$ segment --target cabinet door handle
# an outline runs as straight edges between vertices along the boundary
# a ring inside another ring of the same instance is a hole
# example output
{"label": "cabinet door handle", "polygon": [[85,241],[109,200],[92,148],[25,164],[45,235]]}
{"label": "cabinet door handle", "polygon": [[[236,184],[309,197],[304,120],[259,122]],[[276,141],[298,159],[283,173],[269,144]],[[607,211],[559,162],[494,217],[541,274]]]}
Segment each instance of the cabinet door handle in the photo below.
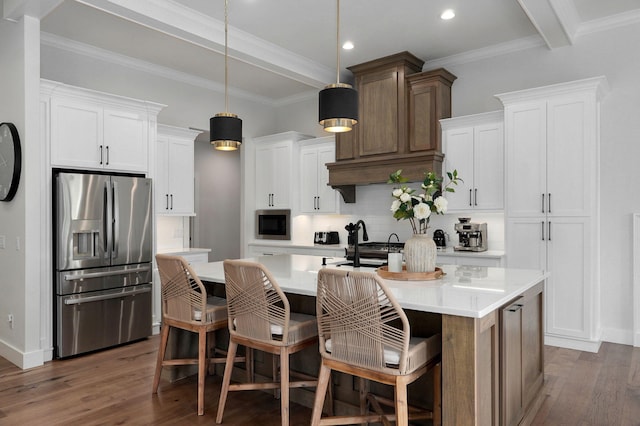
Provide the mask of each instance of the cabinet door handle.
{"label": "cabinet door handle", "polygon": [[523,305],[521,304],[516,303],[508,307],[507,310],[510,312],[516,312],[522,309]]}
{"label": "cabinet door handle", "polygon": [[317,198],[317,210],[320,210],[320,198],[319,196],[315,197]]}
{"label": "cabinet door handle", "polygon": [[106,146],[106,165],[109,165],[109,146]]}
{"label": "cabinet door handle", "polygon": [[549,221],[548,224],[548,241],[551,241],[551,221]]}
{"label": "cabinet door handle", "polygon": [[477,189],[478,188],[474,189],[474,205],[477,206]]}
{"label": "cabinet door handle", "polygon": [[551,213],[551,195],[552,194],[548,193],[548,213]]}
{"label": "cabinet door handle", "polygon": [[545,196],[543,192],[541,195],[542,204],[541,205],[541,213],[544,213],[545,211]]}
{"label": "cabinet door handle", "polygon": [[166,205],[165,209],[168,210],[169,208],[169,194],[166,194]]}
{"label": "cabinet door handle", "polygon": [[472,189],[469,189],[469,206],[472,206]]}
{"label": "cabinet door handle", "polygon": [[541,240],[544,241],[545,239],[544,225],[544,221],[541,221]]}
{"label": "cabinet door handle", "polygon": [[171,194],[170,197],[171,202],[170,205],[170,209],[173,210],[173,194]]}
{"label": "cabinet door handle", "polygon": [[99,164],[102,165],[103,163],[103,145],[101,145],[99,146],[100,152],[100,160]]}

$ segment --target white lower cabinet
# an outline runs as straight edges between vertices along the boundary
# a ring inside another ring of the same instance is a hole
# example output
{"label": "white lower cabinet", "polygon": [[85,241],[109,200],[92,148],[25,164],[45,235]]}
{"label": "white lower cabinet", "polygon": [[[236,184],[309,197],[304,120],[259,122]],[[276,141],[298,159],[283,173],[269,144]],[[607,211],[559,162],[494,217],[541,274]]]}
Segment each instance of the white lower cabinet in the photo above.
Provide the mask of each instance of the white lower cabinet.
{"label": "white lower cabinet", "polygon": [[550,273],[545,289],[546,343],[583,350],[597,351],[599,344],[599,310],[596,302],[599,291],[598,263],[599,219],[597,203],[600,185],[598,173],[599,127],[599,102],[606,87],[606,78],[599,77],[578,81],[498,95],[505,107],[506,183],[506,241],[507,267],[544,269]]}
{"label": "white lower cabinet", "polygon": [[307,246],[287,246],[263,244],[249,244],[249,256],[251,257],[268,255],[287,254],[293,254],[319,256],[324,256],[330,258],[340,259],[345,257],[345,250],[344,248]]}
{"label": "white lower cabinet", "polygon": [[457,255],[437,254],[437,263],[441,264],[464,265],[469,266],[492,267],[503,267],[502,257],[488,257],[480,255],[471,255],[463,256]]}
{"label": "white lower cabinet", "polygon": [[158,125],[158,132],[156,150],[156,167],[154,172],[155,192],[156,213],[167,215],[177,215],[186,216],[195,214],[194,195],[194,140],[200,132],[172,126]]}

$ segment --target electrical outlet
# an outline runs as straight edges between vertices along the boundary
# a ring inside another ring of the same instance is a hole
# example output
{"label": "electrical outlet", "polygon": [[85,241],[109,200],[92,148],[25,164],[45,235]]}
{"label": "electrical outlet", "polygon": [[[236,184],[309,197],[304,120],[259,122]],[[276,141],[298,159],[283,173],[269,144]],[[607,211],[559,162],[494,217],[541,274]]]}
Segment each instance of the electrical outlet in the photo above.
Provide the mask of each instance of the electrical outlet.
{"label": "electrical outlet", "polygon": [[20,239],[20,237],[16,237],[16,250],[19,251],[20,251],[21,244]]}
{"label": "electrical outlet", "polygon": [[8,314],[8,320],[10,329],[13,329],[14,325],[14,318],[13,314]]}
{"label": "electrical outlet", "polygon": [[6,237],[4,235],[0,235],[0,249],[5,249],[6,247]]}

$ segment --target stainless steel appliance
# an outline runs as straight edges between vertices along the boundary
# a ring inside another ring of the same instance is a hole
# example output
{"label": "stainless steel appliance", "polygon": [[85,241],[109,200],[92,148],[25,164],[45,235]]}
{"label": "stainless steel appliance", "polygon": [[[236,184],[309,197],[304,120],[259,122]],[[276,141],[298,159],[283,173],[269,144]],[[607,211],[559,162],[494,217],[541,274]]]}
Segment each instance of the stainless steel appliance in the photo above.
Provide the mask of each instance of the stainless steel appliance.
{"label": "stainless steel appliance", "polygon": [[339,233],[336,231],[331,231],[327,232],[314,232],[314,244],[339,244]]}
{"label": "stainless steel appliance", "polygon": [[471,223],[469,218],[459,218],[459,223],[454,224],[454,230],[458,233],[459,239],[459,245],[454,247],[454,251],[470,251],[479,252],[487,250],[487,223]]}
{"label": "stainless steel appliance", "polygon": [[446,247],[446,234],[443,230],[439,229],[438,229],[434,231],[433,235],[433,239],[435,243],[438,248],[442,248]]}
{"label": "stainless steel appliance", "polygon": [[256,210],[255,236],[257,239],[290,240],[290,228],[291,224],[290,211],[289,209],[268,209],[264,210]]}
{"label": "stainless steel appliance", "polygon": [[152,212],[151,179],[139,177],[59,171],[54,172],[54,213],[55,292],[54,327],[55,356],[61,358],[96,350],[143,338],[152,334],[151,322],[152,310]]}

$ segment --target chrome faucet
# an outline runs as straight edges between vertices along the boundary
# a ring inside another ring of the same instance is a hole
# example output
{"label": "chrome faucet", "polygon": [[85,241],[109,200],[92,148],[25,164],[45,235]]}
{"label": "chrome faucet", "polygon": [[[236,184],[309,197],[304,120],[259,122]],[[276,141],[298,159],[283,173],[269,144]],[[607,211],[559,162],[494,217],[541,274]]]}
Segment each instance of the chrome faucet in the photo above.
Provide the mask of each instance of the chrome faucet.
{"label": "chrome faucet", "polygon": [[363,241],[368,241],[368,235],[366,230],[366,226],[363,220],[358,220],[355,224],[349,223],[345,228],[349,233],[352,238],[354,245],[354,252],[353,267],[360,267],[360,257],[358,245],[359,245],[358,237],[360,226],[362,224],[363,234]]}

